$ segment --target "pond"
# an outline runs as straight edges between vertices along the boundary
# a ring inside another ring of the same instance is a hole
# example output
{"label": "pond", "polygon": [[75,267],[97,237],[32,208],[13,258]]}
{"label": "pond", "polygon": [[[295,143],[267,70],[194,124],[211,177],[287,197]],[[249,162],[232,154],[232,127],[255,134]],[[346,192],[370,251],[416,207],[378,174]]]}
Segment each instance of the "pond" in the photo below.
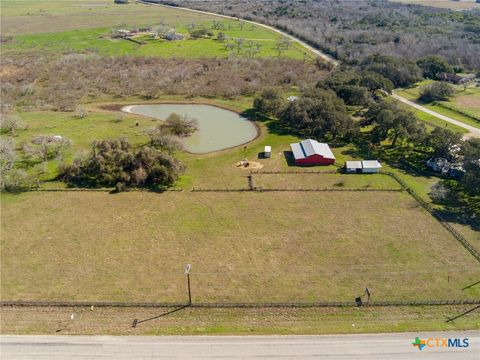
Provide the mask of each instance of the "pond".
{"label": "pond", "polygon": [[199,154],[212,152],[236,146],[246,143],[252,140],[256,137],[258,132],[256,126],[249,120],[232,111],[209,105],[199,104],[156,104],[154,105],[136,105],[124,107],[123,111],[129,112],[135,114],[147,116],[161,120],[165,120],[171,113],[176,113],[180,115],[185,115],[198,120],[198,130],[190,136],[182,139],[186,151]]}

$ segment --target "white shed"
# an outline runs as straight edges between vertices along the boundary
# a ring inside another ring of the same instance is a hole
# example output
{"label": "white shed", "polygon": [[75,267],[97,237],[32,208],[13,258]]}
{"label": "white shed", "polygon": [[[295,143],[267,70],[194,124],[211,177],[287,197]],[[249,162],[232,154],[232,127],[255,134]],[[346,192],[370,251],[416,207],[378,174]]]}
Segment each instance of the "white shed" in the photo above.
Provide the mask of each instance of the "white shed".
{"label": "white shed", "polygon": [[365,173],[377,173],[381,170],[380,169],[382,166],[379,162],[378,160],[363,160],[362,163],[362,172]]}
{"label": "white shed", "polygon": [[270,158],[271,156],[271,146],[265,146],[264,149],[264,158]]}
{"label": "white shed", "polygon": [[347,173],[355,173],[362,172],[363,167],[362,166],[362,161],[346,161],[345,165],[345,169]]}

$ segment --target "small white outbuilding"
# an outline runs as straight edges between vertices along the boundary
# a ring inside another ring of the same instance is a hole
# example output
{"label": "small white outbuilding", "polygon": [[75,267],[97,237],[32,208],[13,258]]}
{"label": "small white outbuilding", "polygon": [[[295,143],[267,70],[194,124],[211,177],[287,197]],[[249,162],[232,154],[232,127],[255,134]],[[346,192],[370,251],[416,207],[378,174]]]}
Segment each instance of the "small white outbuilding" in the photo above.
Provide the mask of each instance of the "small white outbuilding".
{"label": "small white outbuilding", "polygon": [[381,170],[379,169],[383,166],[377,161],[379,160],[364,160],[360,161],[346,161],[345,165],[345,169],[347,173],[377,173]]}
{"label": "small white outbuilding", "polygon": [[271,146],[265,146],[264,149],[264,158],[270,158],[271,156]]}

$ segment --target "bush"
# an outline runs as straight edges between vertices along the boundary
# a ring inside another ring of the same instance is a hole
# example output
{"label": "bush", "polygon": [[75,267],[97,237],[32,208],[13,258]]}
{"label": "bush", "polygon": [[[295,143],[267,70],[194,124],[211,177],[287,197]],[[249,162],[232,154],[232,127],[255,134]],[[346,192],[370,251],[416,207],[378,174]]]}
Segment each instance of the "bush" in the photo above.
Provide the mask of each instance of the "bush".
{"label": "bush", "polygon": [[436,82],[432,84],[425,87],[420,93],[419,100],[429,103],[435,101],[446,101],[454,94],[455,90],[452,85],[448,84],[444,82]]}
{"label": "bush", "polygon": [[134,150],[126,138],[119,139],[94,141],[90,153],[86,156],[77,157],[72,165],[60,168],[61,178],[68,183],[83,186],[115,186],[119,183],[126,185],[139,186],[172,186],[184,169],[181,163],[168,154],[152,147],[146,146]]}
{"label": "bush", "polygon": [[14,115],[6,115],[2,114],[1,116],[0,114],[0,129],[2,133],[10,134],[14,134],[16,130],[23,129],[27,128],[26,127],[22,121],[18,116]]}
{"label": "bush", "polygon": [[162,126],[158,126],[147,131],[147,135],[149,136],[150,140],[150,144],[151,146],[165,150],[171,153],[182,149],[183,145],[178,137],[166,132]]}
{"label": "bush", "polygon": [[74,117],[80,119],[86,118],[88,115],[87,109],[83,106],[79,105],[75,108],[74,115]]}
{"label": "bush", "polygon": [[68,139],[64,137],[57,135],[39,135],[32,137],[31,142],[23,144],[23,150],[26,157],[36,161],[46,161],[57,157],[67,150],[71,148],[72,142]]}
{"label": "bush", "polygon": [[198,120],[191,118],[187,116],[183,116],[176,113],[173,113],[168,116],[163,125],[163,127],[176,136],[185,137],[190,135],[198,129]]}

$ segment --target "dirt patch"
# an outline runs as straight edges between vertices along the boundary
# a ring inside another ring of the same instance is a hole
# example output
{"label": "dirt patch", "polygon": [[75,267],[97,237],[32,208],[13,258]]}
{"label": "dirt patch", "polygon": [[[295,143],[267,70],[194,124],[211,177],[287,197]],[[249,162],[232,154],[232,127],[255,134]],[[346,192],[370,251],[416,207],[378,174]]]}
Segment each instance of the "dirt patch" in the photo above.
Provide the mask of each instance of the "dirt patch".
{"label": "dirt patch", "polygon": [[455,99],[455,101],[456,105],[460,108],[464,108],[480,115],[480,96],[467,95],[465,96],[460,96]]}
{"label": "dirt patch", "polygon": [[236,163],[235,162],[235,166],[243,169],[259,169],[263,168],[263,165],[261,163],[253,161],[250,161],[246,159],[242,159],[242,160]]}
{"label": "dirt patch", "polygon": [[125,105],[123,104],[106,104],[108,105],[103,105],[99,107],[103,110],[114,111],[121,111],[122,109]]}

